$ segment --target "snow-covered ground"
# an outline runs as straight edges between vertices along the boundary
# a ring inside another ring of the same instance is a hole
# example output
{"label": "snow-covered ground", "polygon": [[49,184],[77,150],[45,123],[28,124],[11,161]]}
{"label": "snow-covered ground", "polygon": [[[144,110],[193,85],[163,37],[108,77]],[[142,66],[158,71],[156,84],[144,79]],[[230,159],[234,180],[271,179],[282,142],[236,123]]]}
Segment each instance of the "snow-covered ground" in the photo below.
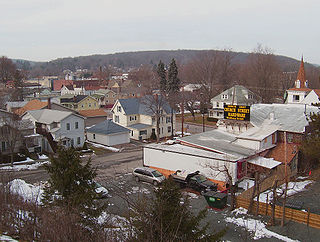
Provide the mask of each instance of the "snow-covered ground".
{"label": "snow-covered ground", "polygon": [[[312,183],[312,181],[308,180],[304,180],[306,181],[289,182],[288,185],[287,196],[291,196],[295,194],[304,190],[306,186]],[[259,199],[260,203],[261,202],[267,203],[267,197],[270,202],[273,197],[271,189],[266,191],[260,194]],[[277,189],[277,194],[282,194],[282,193],[285,189],[285,184],[283,184],[278,188]],[[254,199],[257,200],[257,198]]]}
{"label": "snow-covered ground", "polygon": [[14,163],[14,166],[6,166],[0,167],[0,170],[10,170],[14,171],[27,170],[35,170],[39,168],[41,166],[45,164],[49,163],[49,161],[46,161],[42,162],[37,162],[33,164],[19,164],[21,165]]}
{"label": "snow-covered ground", "polygon": [[43,155],[40,155],[38,159],[48,159],[48,156],[44,155],[46,154],[41,154]]}
{"label": "snow-covered ground", "polygon": [[[236,215],[232,217],[226,217],[225,220],[226,222],[235,224],[242,227],[246,228],[246,230],[252,233],[253,233],[253,239],[256,240],[266,237],[269,238],[273,237],[283,241],[292,242],[296,241],[298,240],[293,240],[285,236],[276,233],[267,229],[265,223],[262,222],[258,220],[251,218],[245,218],[243,214],[247,214],[247,210],[243,208],[239,208],[234,210],[232,214]],[[241,215],[241,218],[236,216]]]}
{"label": "snow-covered ground", "polygon": [[254,181],[250,179],[246,179],[242,180],[240,183],[239,181],[238,187],[243,189],[246,190],[254,186]]}
{"label": "snow-covered ground", "polygon": [[3,242],[18,242],[18,241],[13,239],[9,236],[5,235],[0,235],[0,241]]}
{"label": "snow-covered ground", "polygon": [[40,205],[41,204],[41,200],[44,192],[40,185],[36,186],[31,184],[26,183],[24,180],[19,179],[15,179],[8,184],[10,191],[14,194],[20,195],[25,201],[35,202],[35,203]]}
{"label": "snow-covered ground", "polygon": [[120,152],[120,149],[112,147],[99,144],[93,143],[94,142],[85,141],[88,143],[93,146],[97,148],[101,148],[109,150],[113,152]]}

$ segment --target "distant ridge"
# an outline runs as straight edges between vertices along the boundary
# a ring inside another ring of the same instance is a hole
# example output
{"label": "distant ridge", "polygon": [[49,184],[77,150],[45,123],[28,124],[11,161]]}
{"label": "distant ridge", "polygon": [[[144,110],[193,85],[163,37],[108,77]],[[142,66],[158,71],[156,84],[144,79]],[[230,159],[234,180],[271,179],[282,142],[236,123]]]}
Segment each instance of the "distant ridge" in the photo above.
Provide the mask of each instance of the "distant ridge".
{"label": "distant ridge", "polygon": [[[146,64],[156,65],[161,60],[168,65],[172,58],[175,58],[178,63],[186,63],[202,52],[210,51],[208,50],[156,50],[154,51],[121,52],[112,54],[99,54],[84,56],[60,58],[47,62],[37,62],[22,60],[14,60],[19,68],[28,70],[31,76],[50,75],[58,75],[62,73],[62,71],[68,69],[73,71],[79,68],[94,70],[99,69],[99,66],[104,66],[111,65],[126,70]],[[299,66],[299,60],[281,55],[276,55],[277,60],[284,71],[296,71]],[[241,64],[245,62],[249,54],[250,53],[238,52],[232,52],[234,55],[233,62]],[[316,65],[307,64],[306,62],[306,67]]]}

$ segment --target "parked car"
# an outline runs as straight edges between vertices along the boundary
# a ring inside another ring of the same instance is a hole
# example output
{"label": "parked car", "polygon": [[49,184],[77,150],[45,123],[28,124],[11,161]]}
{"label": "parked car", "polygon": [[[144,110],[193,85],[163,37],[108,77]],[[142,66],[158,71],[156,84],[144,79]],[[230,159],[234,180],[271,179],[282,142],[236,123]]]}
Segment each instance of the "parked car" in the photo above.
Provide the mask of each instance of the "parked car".
{"label": "parked car", "polygon": [[138,167],[133,170],[133,176],[134,176],[136,181],[138,182],[141,181],[145,181],[151,183],[156,186],[157,185],[161,183],[161,182],[165,180],[165,176],[158,171],[154,169],[146,167]]}
{"label": "parked car", "polygon": [[98,195],[98,198],[104,198],[108,197],[108,190],[99,183],[97,182],[95,182],[95,190]]}
{"label": "parked car", "polygon": [[207,179],[205,176],[201,175],[199,171],[194,172],[189,174],[184,174],[179,170],[173,174],[169,175],[174,179],[172,180],[179,184],[181,188],[183,188],[187,187],[199,192],[202,194],[209,191],[217,191],[217,184]]}

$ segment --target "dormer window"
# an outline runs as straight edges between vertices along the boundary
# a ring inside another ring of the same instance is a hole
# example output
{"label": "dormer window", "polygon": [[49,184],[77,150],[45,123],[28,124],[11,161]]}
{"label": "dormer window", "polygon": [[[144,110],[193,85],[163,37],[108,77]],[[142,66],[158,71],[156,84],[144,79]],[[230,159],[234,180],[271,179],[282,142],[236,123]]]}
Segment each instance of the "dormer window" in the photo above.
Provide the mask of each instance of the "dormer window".
{"label": "dormer window", "polygon": [[300,88],[300,80],[296,80],[295,84],[296,88]]}
{"label": "dormer window", "polygon": [[305,87],[308,88],[308,80],[306,80],[305,83]]}

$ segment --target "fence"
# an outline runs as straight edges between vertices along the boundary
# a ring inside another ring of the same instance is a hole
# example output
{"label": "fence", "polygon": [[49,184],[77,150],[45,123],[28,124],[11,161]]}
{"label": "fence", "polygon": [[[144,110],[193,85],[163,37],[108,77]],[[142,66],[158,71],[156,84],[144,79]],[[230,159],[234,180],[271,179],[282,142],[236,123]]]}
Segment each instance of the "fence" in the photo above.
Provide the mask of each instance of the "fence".
{"label": "fence", "polygon": [[[294,209],[289,208],[285,208],[285,218],[293,221],[306,224],[311,227],[315,228],[320,229],[320,215],[316,214],[310,213],[310,211],[306,212]],[[271,216],[271,205],[266,203],[260,202],[259,203],[259,209],[258,214]],[[249,200],[239,197],[236,198],[236,203],[237,207],[242,207],[247,209],[249,208],[250,200]],[[283,207],[275,205],[275,218],[282,218]],[[256,211],[258,202],[254,201],[252,211]]]}

